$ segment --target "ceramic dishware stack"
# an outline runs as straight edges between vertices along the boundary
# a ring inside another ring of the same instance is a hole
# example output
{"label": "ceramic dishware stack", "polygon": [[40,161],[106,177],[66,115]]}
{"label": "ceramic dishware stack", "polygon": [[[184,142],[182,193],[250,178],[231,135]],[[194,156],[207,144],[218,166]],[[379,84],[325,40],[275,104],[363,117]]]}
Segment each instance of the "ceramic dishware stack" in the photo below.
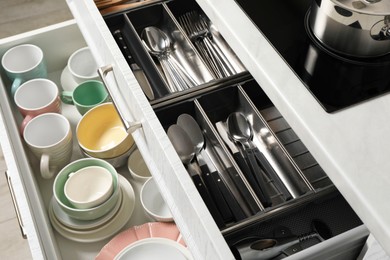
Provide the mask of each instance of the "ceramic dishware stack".
{"label": "ceramic dishware stack", "polygon": [[82,158],[74,161],[67,165],[59,172],[54,181],[53,188],[53,197],[50,203],[49,210],[49,217],[54,228],[62,235],[71,240],[82,242],[92,242],[105,239],[113,235],[121,229],[129,220],[133,212],[135,204],[135,197],[133,187],[123,176],[119,175],[113,166],[107,162],[101,159],[91,158]]}
{"label": "ceramic dishware stack", "polygon": [[85,157],[104,159],[116,167],[119,167],[125,164],[133,148],[134,142],[131,134],[127,133],[115,108],[111,102],[107,102],[99,105],[89,110],[80,120],[77,126],[76,132],[78,143]]}
{"label": "ceramic dishware stack", "polygon": [[[97,260],[120,259],[128,259],[127,256],[133,257],[129,259],[177,259],[171,255],[167,258],[168,255],[165,250],[171,251],[173,248],[175,252],[180,252],[178,255],[180,259],[193,259],[191,254],[188,250],[180,232],[175,223],[171,222],[167,223],[159,222],[149,222],[144,224],[131,227],[118,234],[109,241],[101,250],[95,259]],[[144,248],[156,243],[160,247],[158,251],[159,255],[158,257],[155,256],[156,250],[152,250]],[[136,256],[131,254],[137,252]],[[137,250],[142,248],[144,250]]]}

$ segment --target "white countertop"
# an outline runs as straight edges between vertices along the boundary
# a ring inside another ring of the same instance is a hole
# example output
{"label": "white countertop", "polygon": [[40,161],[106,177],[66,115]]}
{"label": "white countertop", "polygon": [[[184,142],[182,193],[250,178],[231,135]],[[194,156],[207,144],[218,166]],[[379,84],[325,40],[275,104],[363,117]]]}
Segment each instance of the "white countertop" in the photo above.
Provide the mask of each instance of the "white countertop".
{"label": "white countertop", "polygon": [[388,254],[390,253],[390,188],[390,94],[386,94],[333,114],[326,113],[303,84],[244,13],[240,9],[233,0],[198,0],[198,2],[223,35],[274,104],[280,111],[352,207]]}

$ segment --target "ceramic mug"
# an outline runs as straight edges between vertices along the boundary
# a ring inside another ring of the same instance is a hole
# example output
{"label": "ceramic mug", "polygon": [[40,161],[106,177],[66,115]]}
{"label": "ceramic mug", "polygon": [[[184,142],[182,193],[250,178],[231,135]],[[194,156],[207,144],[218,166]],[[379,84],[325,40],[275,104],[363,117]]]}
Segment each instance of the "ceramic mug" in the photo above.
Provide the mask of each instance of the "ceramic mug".
{"label": "ceramic mug", "polygon": [[100,79],[97,72],[98,66],[96,62],[93,57],[89,47],[84,47],[77,50],[69,57],[67,65],[70,72],[75,82],[79,84],[85,81],[90,80],[95,80]]}
{"label": "ceramic mug", "polygon": [[13,82],[11,87],[11,91],[12,97],[16,91],[23,82],[31,79],[38,78],[47,78],[47,71],[45,62],[43,52],[38,46],[30,44],[24,44],[13,47],[6,52],[3,56],[1,61],[4,69],[7,75]]}
{"label": "ceramic mug", "polygon": [[14,100],[17,107],[20,112],[24,117],[24,118],[20,126],[20,131],[23,135],[23,131],[27,123],[34,117],[41,114],[50,112],[59,113],[61,112],[61,102],[59,96],[59,91],[57,85],[52,81],[47,79],[39,78],[30,80],[22,84],[16,91],[14,96]]}
{"label": "ceramic mug", "polygon": [[108,94],[102,82],[94,80],[89,80],[84,82],[79,85],[72,91],[63,91],[61,94],[61,100],[66,104],[70,104],[75,105],[80,114],[83,115],[92,108],[98,105],[107,101],[108,99]]}
{"label": "ceramic mug", "polygon": [[71,160],[73,144],[72,141],[72,133],[70,124],[67,118],[60,114],[56,113],[45,113],[35,117],[28,122],[24,129],[23,135],[27,145],[34,155],[40,159],[40,171],[43,178],[47,179],[51,178],[64,166]]}

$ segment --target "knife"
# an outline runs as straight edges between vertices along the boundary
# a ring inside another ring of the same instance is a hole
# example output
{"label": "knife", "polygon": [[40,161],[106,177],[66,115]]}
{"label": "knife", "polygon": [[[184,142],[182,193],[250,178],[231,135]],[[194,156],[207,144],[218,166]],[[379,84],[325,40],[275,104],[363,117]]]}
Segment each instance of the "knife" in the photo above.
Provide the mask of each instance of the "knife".
{"label": "knife", "polygon": [[155,96],[154,97],[154,92],[142,68],[140,68],[138,64],[135,61],[124,39],[120,30],[116,30],[113,34],[116,40],[118,45],[120,48],[134,75],[146,96],[147,96],[149,100],[154,100]]}
{"label": "knife", "polygon": [[209,211],[217,225],[220,228],[224,227],[225,225],[224,219],[222,218],[221,214],[217,208],[216,204],[215,204],[210,195],[202,180],[200,175],[199,175],[194,167],[196,167],[192,164],[189,164],[187,170],[191,177],[198,191]]}
{"label": "knife", "polygon": [[[240,152],[234,143],[229,139],[228,134],[223,122],[219,120],[216,124],[217,131],[224,142],[230,150],[232,154],[234,159],[257,196],[261,195],[263,194],[254,177],[251,170],[247,164],[245,159]],[[243,192],[248,194],[243,194],[244,197],[251,196],[239,174],[236,174],[232,176],[235,182]]]}
{"label": "knife", "polygon": [[202,151],[206,154],[203,156],[209,171],[208,173],[211,178],[211,181],[213,181],[221,193],[223,198],[226,202],[232,213],[235,221],[239,221],[244,219],[247,217],[243,210],[233,195],[219,175],[219,174],[216,168],[211,160],[208,156],[206,152],[204,150]]}
{"label": "knife", "polygon": [[233,216],[231,211],[218,185],[214,178],[212,177],[214,174],[218,174],[215,169],[209,169],[213,166],[207,164],[205,159],[207,155],[203,149],[200,153],[196,155],[197,160],[202,173],[201,177],[203,180],[217,207],[223,218],[225,223],[233,220]]}

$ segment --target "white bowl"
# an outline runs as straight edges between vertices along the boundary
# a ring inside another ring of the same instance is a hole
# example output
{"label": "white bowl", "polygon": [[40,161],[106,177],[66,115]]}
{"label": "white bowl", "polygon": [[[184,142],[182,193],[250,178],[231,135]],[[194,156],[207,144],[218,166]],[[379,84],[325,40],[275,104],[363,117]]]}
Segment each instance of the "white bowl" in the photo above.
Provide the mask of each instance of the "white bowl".
{"label": "white bowl", "polygon": [[157,221],[166,222],[174,221],[170,210],[168,206],[165,202],[153,178],[149,178],[143,185],[141,189],[140,196],[141,203],[146,213],[152,218]]}
{"label": "white bowl", "polygon": [[98,166],[90,166],[81,169],[75,172],[70,174],[65,184],[64,189],[64,193],[67,198],[72,205],[77,208],[82,209],[92,208],[101,204],[107,200],[111,195],[113,191],[113,178],[111,173],[106,169],[102,167]]}
{"label": "white bowl", "polygon": [[128,163],[127,163],[130,173],[134,179],[138,181],[143,182],[147,180],[151,177],[151,174],[142,156],[137,148],[135,148],[131,153],[128,159]]}

